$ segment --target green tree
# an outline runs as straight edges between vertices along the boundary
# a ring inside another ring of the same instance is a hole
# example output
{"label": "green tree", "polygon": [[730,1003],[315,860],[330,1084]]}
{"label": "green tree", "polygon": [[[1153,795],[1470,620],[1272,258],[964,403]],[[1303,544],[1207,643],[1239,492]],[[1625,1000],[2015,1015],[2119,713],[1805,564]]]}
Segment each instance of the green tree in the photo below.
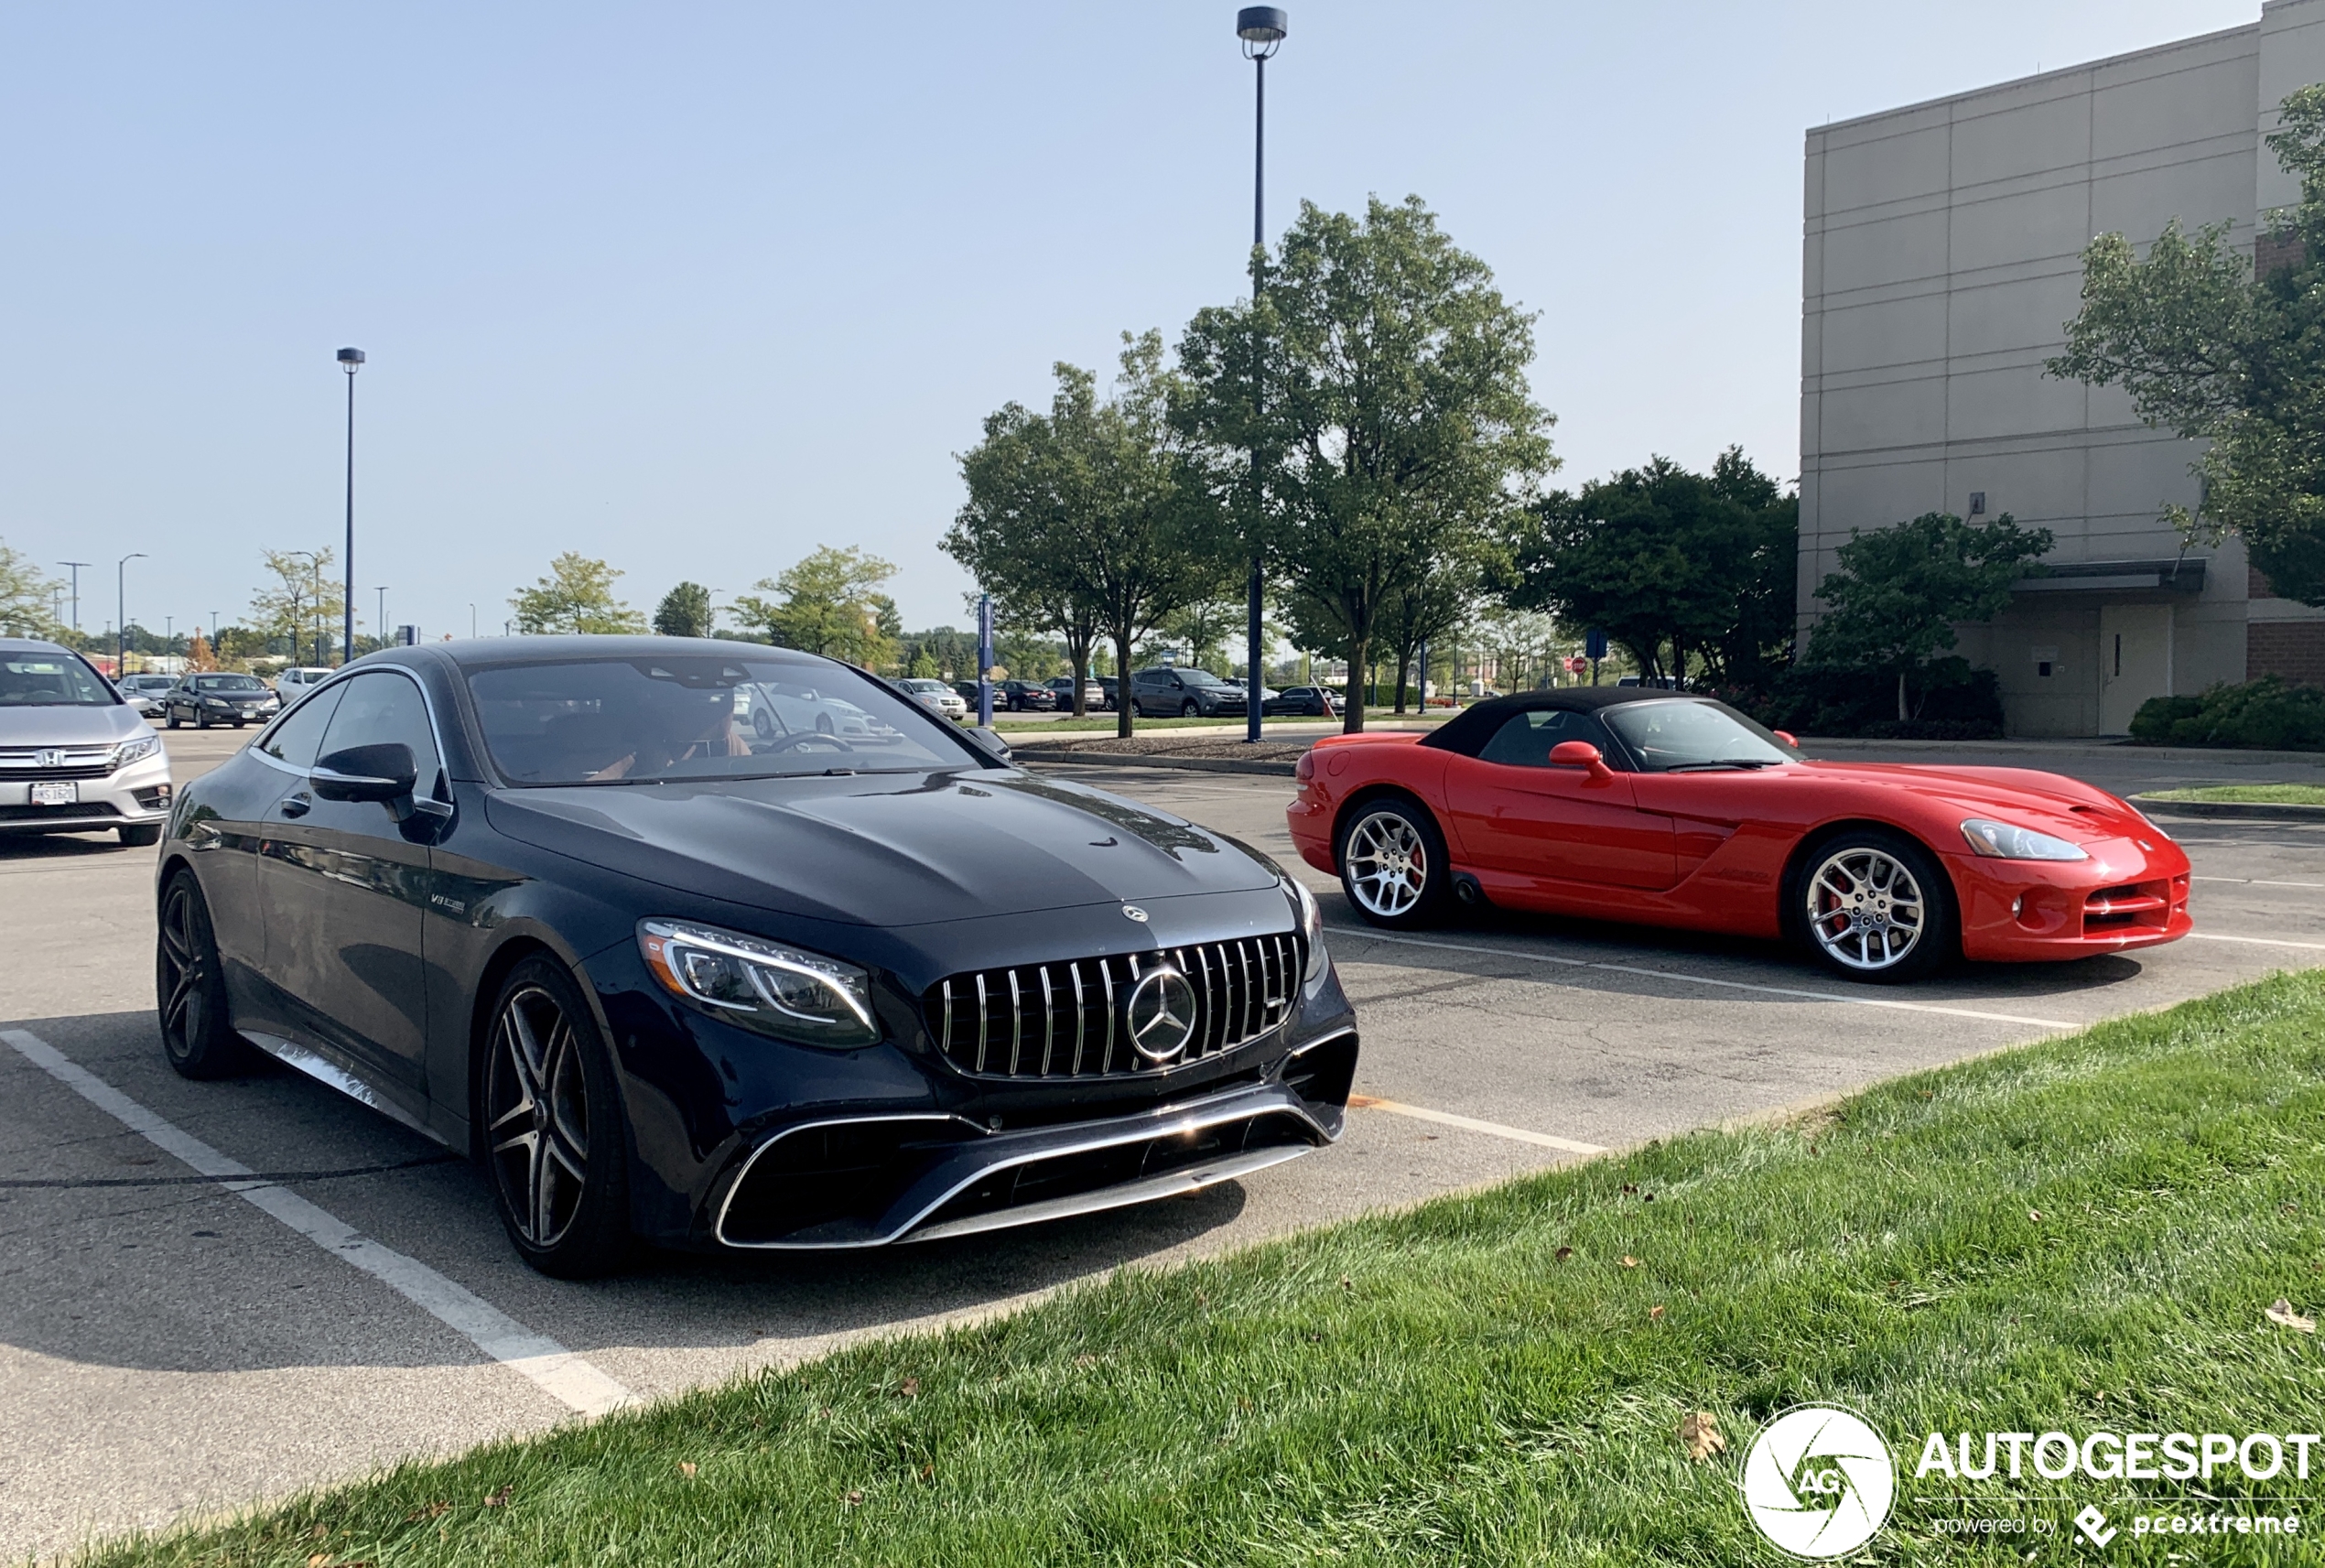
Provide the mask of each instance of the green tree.
{"label": "green tree", "polygon": [[[1130,671],[1139,641],[1186,605],[1217,597],[1233,567],[1217,549],[1217,508],[1168,415],[1180,385],[1166,364],[1160,333],[1126,334],[1115,395],[1101,401],[1092,373],[1061,362],[1054,367],[1057,385],[1047,415],[1011,403],[987,418],[981,442],[959,459],[968,495],[943,545],[995,597],[1010,619],[1043,625],[1062,636],[1079,693],[1098,636],[1112,642],[1117,671]],[[1117,705],[1118,734],[1131,734],[1134,716],[1126,701]]]}
{"label": "green tree", "polygon": [[1919,667],[1956,644],[1955,623],[1988,620],[2008,605],[2011,583],[2028,573],[2054,543],[2048,529],[2021,529],[2008,513],[1982,526],[1951,514],[1931,512],[1905,524],[1867,533],[1855,529],[1837,552],[1840,571],[1826,575],[1816,596],[1831,608],[1815,627],[1810,650],[1811,662],[1895,675],[1899,720],[1913,719],[1908,679]]}
{"label": "green tree", "polygon": [[638,633],[647,630],[646,618],[617,597],[613,584],[623,574],[604,561],[565,551],[553,559],[549,574],[538,579],[535,587],[519,590],[510,600],[519,630],[529,635],[566,633]]}
{"label": "green tree", "polygon": [[1484,262],[1454,245],[1417,196],[1393,205],[1373,199],[1361,220],[1304,204],[1271,261],[1262,261],[1259,298],[1200,311],[1184,333],[1179,354],[1188,393],[1174,411],[1181,426],[1203,444],[1214,493],[1240,501],[1241,535],[1258,546],[1282,594],[1302,646],[1337,650],[1350,665],[1346,729],[1363,729],[1360,681],[1392,597],[1440,561],[1468,556],[1510,526],[1510,515],[1554,463],[1547,433],[1552,419],[1531,401],[1525,373],[1533,356],[1532,317],[1504,300]]}
{"label": "green tree", "polygon": [[274,579],[253,593],[249,615],[270,646],[276,638],[285,642],[293,665],[311,656],[319,663],[328,661],[341,628],[344,607],[343,589],[334,571],[335,552],[328,546],[316,551],[263,550],[263,562]]}
{"label": "green tree", "polygon": [[1723,684],[1762,684],[1793,640],[1799,501],[1733,447],[1718,458],[1710,475],[1695,473],[1659,455],[1643,467],[1541,499],[1518,536],[1519,579],[1507,597],[1515,607],[1549,610],[1571,626],[1599,629],[1628,651],[1647,676],[1701,675]]}
{"label": "green tree", "polygon": [[0,632],[16,637],[52,637],[58,629],[54,617],[55,582],[22,554],[0,541]]}
{"label": "green tree", "polygon": [[2173,219],[2142,258],[2125,234],[2103,233],[2086,247],[2081,310],[2068,328],[2067,351],[2046,363],[2049,374],[2097,385],[2122,384],[2145,422],[2211,443],[2192,466],[2202,482],[2197,508],[2166,505],[2160,514],[2191,536],[2211,541],[2235,535],[2279,594],[2325,606],[2325,84],[2303,88],[2282,101],[2280,128],[2266,139],[2281,167],[2302,181],[2298,203],[2276,214],[2257,245],[2258,269],[2233,247],[2227,222],[2188,232]]}
{"label": "green tree", "polygon": [[879,590],[898,570],[892,564],[856,547],[821,546],[777,576],[755,583],[760,594],[737,596],[732,611],[739,621],[762,631],[775,644],[838,659],[871,670],[889,662],[892,636],[897,633],[894,602]]}
{"label": "green tree", "polygon": [[670,589],[658,603],[653,618],[653,628],[657,633],[669,636],[701,638],[710,636],[717,618],[709,589],[691,581],[682,581]]}

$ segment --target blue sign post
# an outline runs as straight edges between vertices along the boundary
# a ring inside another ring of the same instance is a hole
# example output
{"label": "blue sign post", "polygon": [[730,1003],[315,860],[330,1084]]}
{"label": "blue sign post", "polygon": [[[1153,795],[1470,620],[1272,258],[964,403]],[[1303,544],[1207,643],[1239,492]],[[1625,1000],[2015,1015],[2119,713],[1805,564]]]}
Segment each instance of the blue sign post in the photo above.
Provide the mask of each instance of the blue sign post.
{"label": "blue sign post", "polygon": [[992,723],[993,696],[990,674],[993,664],[993,615],[991,596],[986,593],[979,599],[978,630],[978,725],[989,726]]}
{"label": "blue sign post", "polygon": [[1599,684],[1598,664],[1606,656],[1607,650],[1607,641],[1605,632],[1594,627],[1586,632],[1585,642],[1585,653],[1591,663],[1591,683],[1594,687]]}

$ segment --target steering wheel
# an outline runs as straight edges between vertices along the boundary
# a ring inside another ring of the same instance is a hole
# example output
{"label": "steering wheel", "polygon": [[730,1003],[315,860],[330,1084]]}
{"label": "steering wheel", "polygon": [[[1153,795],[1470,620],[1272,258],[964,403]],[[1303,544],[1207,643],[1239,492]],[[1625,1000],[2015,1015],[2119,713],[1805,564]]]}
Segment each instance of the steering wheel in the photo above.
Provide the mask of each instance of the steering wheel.
{"label": "steering wheel", "polygon": [[763,752],[776,752],[795,749],[803,745],[828,746],[843,752],[852,752],[855,748],[848,741],[833,734],[821,731],[803,731],[787,734],[762,748]]}

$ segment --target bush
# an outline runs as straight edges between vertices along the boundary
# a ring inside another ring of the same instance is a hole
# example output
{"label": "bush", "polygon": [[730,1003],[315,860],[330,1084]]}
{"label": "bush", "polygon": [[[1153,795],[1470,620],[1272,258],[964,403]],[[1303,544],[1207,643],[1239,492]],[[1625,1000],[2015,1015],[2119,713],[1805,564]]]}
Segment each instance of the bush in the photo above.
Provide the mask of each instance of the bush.
{"label": "bush", "polygon": [[2239,686],[2215,685],[2200,696],[2149,698],[2136,714],[2129,728],[2137,743],[2278,750],[2325,751],[2325,688],[2291,683],[2271,675]]}
{"label": "bush", "polygon": [[1798,665],[1781,673],[1768,687],[1727,689],[1714,694],[1764,723],[1797,734],[1837,738],[1966,741],[1997,739],[2003,735],[2003,712],[1998,676],[1991,670],[1974,669],[1957,655],[1931,661],[1909,677],[1907,697],[1915,717],[1898,719],[1894,676],[1832,665]]}

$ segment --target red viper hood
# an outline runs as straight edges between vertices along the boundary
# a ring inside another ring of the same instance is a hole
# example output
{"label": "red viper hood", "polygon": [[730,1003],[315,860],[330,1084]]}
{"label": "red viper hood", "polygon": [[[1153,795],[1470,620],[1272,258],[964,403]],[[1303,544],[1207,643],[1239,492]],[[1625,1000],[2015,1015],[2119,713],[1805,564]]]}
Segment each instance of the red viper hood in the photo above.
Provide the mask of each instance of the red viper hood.
{"label": "red viper hood", "polygon": [[1813,761],[1801,764],[1801,772],[1822,781],[1852,783],[1868,787],[1908,790],[1921,796],[1946,799],[1970,812],[2031,827],[2079,843],[2148,834],[2151,827],[2127,805],[2099,789],[2066,776],[2028,769]]}

